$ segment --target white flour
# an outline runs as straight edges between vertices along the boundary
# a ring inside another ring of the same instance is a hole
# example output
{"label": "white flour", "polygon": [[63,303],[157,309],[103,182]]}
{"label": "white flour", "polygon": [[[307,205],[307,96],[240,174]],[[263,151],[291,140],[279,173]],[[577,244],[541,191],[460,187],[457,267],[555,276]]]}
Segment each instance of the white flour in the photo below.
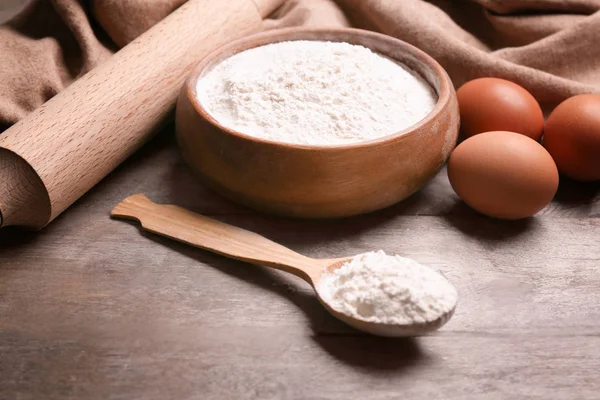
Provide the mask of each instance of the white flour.
{"label": "white flour", "polygon": [[382,250],[359,255],[331,273],[323,276],[317,288],[319,294],[324,301],[337,311],[352,317],[370,322],[394,324],[405,324],[431,322],[453,309],[457,303],[457,290],[439,273],[408,258],[386,255]]}
{"label": "white flour", "polygon": [[369,140],[392,134],[411,126],[421,120],[435,107],[438,97],[425,80],[409,69],[364,47],[345,43],[314,41],[289,41],[262,46],[236,54],[218,64],[197,82],[197,95],[200,102],[216,120],[228,128],[263,139],[298,144],[323,146],[352,143]]}

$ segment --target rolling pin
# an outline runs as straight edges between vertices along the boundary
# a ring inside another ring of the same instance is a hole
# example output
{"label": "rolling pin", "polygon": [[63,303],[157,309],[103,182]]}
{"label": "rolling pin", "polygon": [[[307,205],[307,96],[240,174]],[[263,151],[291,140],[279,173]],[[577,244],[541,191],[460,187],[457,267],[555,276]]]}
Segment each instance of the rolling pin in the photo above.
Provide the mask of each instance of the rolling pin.
{"label": "rolling pin", "polygon": [[102,179],[158,131],[170,116],[180,89],[190,69],[204,56],[216,48],[230,41],[262,30],[262,19],[281,5],[284,0],[190,0],[142,35],[119,51],[108,60],[79,79],[33,112],[0,135],[0,227],[15,225],[39,230],[49,223]]}

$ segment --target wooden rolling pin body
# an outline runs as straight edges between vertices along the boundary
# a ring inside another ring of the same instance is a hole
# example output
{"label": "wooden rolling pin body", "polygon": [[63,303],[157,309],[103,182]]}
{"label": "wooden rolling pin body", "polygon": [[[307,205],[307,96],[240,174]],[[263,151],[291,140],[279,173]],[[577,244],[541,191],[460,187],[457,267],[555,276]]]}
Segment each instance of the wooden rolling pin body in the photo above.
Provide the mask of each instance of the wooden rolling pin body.
{"label": "wooden rolling pin body", "polygon": [[164,123],[170,115],[178,93],[190,69],[206,54],[227,42],[261,30],[262,19],[280,5],[284,0],[190,0],[162,21],[125,47],[104,63],[81,78],[22,120],[0,135],[0,226],[19,225],[39,229],[51,221],[103,178],[151,137]]}

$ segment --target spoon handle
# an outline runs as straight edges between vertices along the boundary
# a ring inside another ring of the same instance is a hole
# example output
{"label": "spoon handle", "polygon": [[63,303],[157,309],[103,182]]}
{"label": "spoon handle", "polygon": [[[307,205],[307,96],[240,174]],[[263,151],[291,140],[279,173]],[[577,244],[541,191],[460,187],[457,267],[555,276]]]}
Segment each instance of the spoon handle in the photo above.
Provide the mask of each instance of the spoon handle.
{"label": "spoon handle", "polygon": [[197,214],[178,206],[156,204],[142,194],[137,194],[129,197],[120,202],[111,212],[112,217],[131,219],[139,221],[145,230],[228,257],[255,264],[260,264],[288,272],[300,277],[311,284],[319,275],[322,269],[320,261],[306,257],[255,233]]}

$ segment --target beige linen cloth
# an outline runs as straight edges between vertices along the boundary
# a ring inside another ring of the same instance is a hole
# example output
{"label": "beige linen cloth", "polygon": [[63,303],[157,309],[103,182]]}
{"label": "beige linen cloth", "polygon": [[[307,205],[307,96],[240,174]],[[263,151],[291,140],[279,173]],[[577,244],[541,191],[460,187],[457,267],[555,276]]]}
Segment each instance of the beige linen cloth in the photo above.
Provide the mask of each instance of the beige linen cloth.
{"label": "beige linen cloth", "polygon": [[[293,26],[330,27],[351,26],[376,31],[399,38],[416,46],[433,56],[448,72],[456,87],[471,79],[483,76],[497,76],[515,81],[530,90],[538,100],[549,107],[572,95],[589,92],[600,93],[600,0],[288,0],[285,4],[264,22],[264,30]],[[26,115],[163,18],[186,0],[33,0],[25,10],[0,28],[0,132]]]}

